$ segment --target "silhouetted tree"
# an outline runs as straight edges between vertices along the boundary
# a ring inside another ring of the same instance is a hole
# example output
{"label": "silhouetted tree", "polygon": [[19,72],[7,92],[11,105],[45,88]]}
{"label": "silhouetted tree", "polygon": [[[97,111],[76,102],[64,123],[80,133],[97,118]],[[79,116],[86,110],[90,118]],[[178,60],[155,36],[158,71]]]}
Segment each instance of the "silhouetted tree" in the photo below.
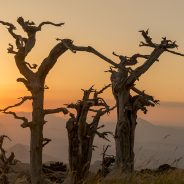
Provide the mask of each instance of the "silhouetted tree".
{"label": "silhouetted tree", "polygon": [[110,146],[111,145],[107,145],[105,146],[104,144],[103,148],[102,157],[101,170],[98,171],[101,172],[101,177],[103,177],[108,176],[106,175],[110,172],[110,168],[109,167],[115,162],[115,158],[114,155],[110,155],[106,153],[108,149]]}
{"label": "silhouetted tree", "polygon": [[[168,52],[176,55],[183,56],[183,54],[177,52],[172,50],[178,47],[175,41],[173,42],[163,37],[160,43],[154,43],[149,35],[148,36],[148,31],[140,31],[145,41],[140,43],[140,46],[150,47],[154,50],[149,55],[135,54],[131,57],[127,57],[122,55],[118,55],[113,52],[113,55],[118,56],[121,62],[117,63],[105,56],[90,46],[86,47],[82,46],[76,46],[71,43],[67,45],[74,53],[78,51],[83,51],[87,52],[92,53],[99,57],[107,62],[112,65],[109,71],[111,74],[112,90],[117,106],[117,123],[115,132],[116,152],[116,164],[122,171],[129,172],[133,172],[134,162],[134,154],[133,150],[134,142],[135,129],[137,116],[137,111],[140,109],[146,112],[145,106],[153,105],[158,101],[154,101],[152,97],[141,92],[134,87],[136,82],[139,78],[142,75],[155,63],[164,52]],[[139,59],[145,59],[144,63],[138,67],[134,69],[131,68],[131,66],[137,64]],[[133,98],[130,94],[133,89],[137,93],[138,91],[138,96]],[[142,107],[138,107],[140,103]]]}
{"label": "silhouetted tree", "polygon": [[[89,171],[92,156],[92,152],[94,149],[93,143],[95,135],[96,135],[107,140],[107,136],[112,132],[99,132],[100,127],[101,129],[105,125],[98,126],[101,117],[115,108],[115,106],[111,108],[106,104],[105,100],[101,97],[98,96],[103,93],[105,89],[111,86],[107,85],[99,91],[94,90],[92,86],[89,90],[82,90],[84,91],[82,100],[77,101],[77,103],[68,104],[67,107],[75,110],[76,114],[70,113],[70,119],[67,121],[66,126],[68,134],[69,146],[69,156],[70,174],[71,184],[78,184],[83,183],[84,178],[86,177]],[[92,112],[93,113],[92,120],[87,120]],[[88,123],[87,121],[92,121]]]}
{"label": "silhouetted tree", "polygon": [[9,184],[9,183],[7,175],[9,173],[10,167],[11,165],[15,165],[16,163],[15,156],[13,152],[8,156],[7,155],[5,150],[3,146],[4,140],[6,138],[11,141],[11,140],[8,136],[4,135],[1,135],[0,138],[0,183],[3,184]]}
{"label": "silhouetted tree", "polygon": [[[56,24],[48,21],[40,23],[37,27],[34,22],[26,21],[21,17],[16,20],[26,34],[27,37],[22,36],[15,33],[16,27],[12,24],[4,21],[0,21],[0,25],[1,24],[7,27],[9,33],[15,40],[16,48],[18,49],[14,50],[14,45],[9,44],[8,53],[14,54],[15,61],[17,68],[24,78],[18,78],[16,82],[22,82],[31,94],[31,96],[20,97],[20,102],[16,104],[3,109],[2,111],[7,114],[10,114],[14,116],[14,118],[19,119],[23,121],[22,127],[24,128],[29,127],[31,132],[30,153],[30,160],[31,180],[32,184],[42,184],[42,149],[50,140],[43,137],[43,129],[45,122],[44,117],[49,114],[57,113],[62,112],[66,115],[68,113],[67,109],[63,108],[49,109],[44,109],[44,92],[47,87],[45,86],[45,82],[47,75],[56,63],[58,58],[69,49],[65,46],[73,42],[68,39],[61,40],[50,52],[47,57],[43,60],[35,73],[33,70],[37,68],[36,64],[31,65],[30,63],[26,61],[26,58],[32,49],[35,45],[36,41],[36,33],[40,31],[44,25],[62,26],[63,23]],[[32,119],[30,122],[26,117],[22,117],[11,111],[8,109],[18,106],[22,104],[28,100],[32,100]]]}

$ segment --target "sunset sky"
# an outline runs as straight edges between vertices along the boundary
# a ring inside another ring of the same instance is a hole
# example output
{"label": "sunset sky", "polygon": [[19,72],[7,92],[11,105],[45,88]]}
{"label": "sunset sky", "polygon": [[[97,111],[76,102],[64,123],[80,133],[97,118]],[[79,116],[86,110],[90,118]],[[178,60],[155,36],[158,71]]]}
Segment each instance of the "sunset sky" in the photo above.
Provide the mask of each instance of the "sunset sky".
{"label": "sunset sky", "polygon": [[[166,36],[173,41],[176,40],[179,46],[179,51],[184,53],[184,1],[180,0],[107,0],[38,0],[18,0],[14,1],[0,0],[0,19],[6,21],[16,24],[19,32],[20,28],[16,23],[17,17],[21,16],[37,23],[48,20],[55,22],[65,22],[64,27],[45,26],[42,31],[37,36],[37,44],[27,59],[28,62],[39,64],[46,57],[53,46],[57,43],[55,38],[69,38],[73,40],[76,45],[92,46],[113,60],[118,62],[118,59],[112,55],[112,50],[120,54],[130,56],[136,53],[144,53],[149,54],[151,50],[137,47],[142,38],[138,30],[150,28],[150,34],[155,42],[159,42],[162,36]],[[166,124],[184,126],[184,58],[174,55],[165,52],[161,57],[159,62],[156,62],[146,74],[145,73],[135,85],[161,101],[161,106],[150,109],[150,113],[141,117],[157,124],[166,125]],[[46,93],[46,106],[55,107],[71,101],[79,99],[81,95],[81,88],[87,88],[94,83],[97,89],[110,82],[110,74],[103,72],[109,68],[109,65],[100,59],[92,55],[85,53],[80,53],[74,54],[69,51],[61,56],[53,70],[50,72],[46,82],[50,89]],[[0,108],[16,102],[16,98],[23,96],[28,93],[22,84],[18,84],[16,80],[20,75],[15,66],[13,55],[7,53],[8,43],[14,43],[14,41],[8,33],[5,27],[0,25]],[[112,105],[113,103],[113,97],[109,89],[104,95]],[[22,107],[21,111],[28,111],[28,105]]]}

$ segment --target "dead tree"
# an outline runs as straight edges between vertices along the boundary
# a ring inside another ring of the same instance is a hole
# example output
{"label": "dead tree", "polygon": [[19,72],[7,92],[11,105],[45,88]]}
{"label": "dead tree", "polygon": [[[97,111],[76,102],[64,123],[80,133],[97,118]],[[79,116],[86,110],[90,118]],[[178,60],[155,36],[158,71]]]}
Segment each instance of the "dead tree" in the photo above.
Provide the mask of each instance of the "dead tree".
{"label": "dead tree", "polygon": [[15,156],[13,152],[9,155],[11,156],[7,156],[6,153],[5,149],[3,147],[4,139],[6,138],[11,141],[11,140],[8,136],[4,135],[1,135],[0,138],[0,183],[3,184],[9,184],[9,183],[7,175],[9,172],[10,166],[16,164]]}
{"label": "dead tree", "polygon": [[[131,97],[131,92],[135,85],[135,82],[155,63],[164,52],[168,52],[180,56],[184,56],[184,54],[172,50],[179,47],[174,40],[174,42],[163,37],[160,43],[154,43],[149,35],[148,36],[148,31],[140,31],[145,41],[140,43],[140,46],[149,47],[153,49],[153,50],[149,55],[135,54],[131,57],[127,57],[122,55],[118,55],[113,52],[113,54],[119,58],[120,62],[118,63],[110,59],[99,52],[89,45],[88,47],[82,46],[76,46],[73,44],[68,44],[68,48],[74,52],[83,51],[91,53],[99,57],[104,60],[108,63],[112,65],[109,71],[111,74],[112,90],[117,106],[117,123],[115,132],[116,152],[116,165],[122,169],[122,171],[131,172],[133,171],[134,163],[134,155],[133,151],[135,130],[136,122],[137,110],[141,109],[146,112],[144,105],[145,106],[149,105],[150,100],[146,100],[148,96],[143,95],[135,97],[136,98]],[[140,58],[146,61],[141,65],[135,69],[132,69],[131,66],[137,64]],[[135,105],[142,103],[146,97],[145,105],[144,102],[142,107]],[[153,100],[150,104],[154,104]],[[136,90],[137,92],[140,90]],[[134,103],[135,99],[135,104]]]}
{"label": "dead tree", "polygon": [[[116,106],[110,108],[102,97],[98,97],[101,93],[111,85],[108,85],[99,91],[94,90],[92,86],[89,90],[82,90],[84,91],[82,100],[77,101],[77,103],[68,104],[67,107],[75,110],[76,114],[70,113],[71,118],[67,121],[66,126],[68,134],[69,146],[69,154],[70,174],[71,184],[78,184],[82,183],[84,179],[87,175],[89,171],[92,156],[92,152],[94,148],[93,141],[94,141],[95,134],[104,139],[109,140],[107,137],[112,132],[99,132],[100,127],[101,128],[105,126],[98,126],[101,117],[115,108]],[[94,114],[90,123],[87,119],[91,112]]]}
{"label": "dead tree", "polygon": [[[7,27],[8,31],[15,41],[16,48],[15,50],[13,44],[9,44],[8,53],[13,54],[15,59],[16,66],[23,77],[17,79],[17,82],[23,83],[29,92],[30,92],[31,96],[26,96],[21,98],[19,103],[0,110],[7,114],[10,114],[14,116],[14,118],[19,119],[23,121],[22,127],[24,128],[29,127],[31,132],[30,152],[30,156],[31,180],[32,184],[42,184],[42,151],[43,147],[48,143],[48,139],[43,138],[43,129],[45,122],[44,117],[49,114],[57,113],[62,112],[66,115],[68,113],[67,109],[63,108],[49,109],[44,109],[44,92],[47,87],[45,86],[45,82],[47,75],[56,63],[58,58],[69,49],[65,46],[73,42],[68,39],[64,39],[54,46],[48,55],[41,63],[38,69],[36,64],[33,65],[26,61],[26,58],[30,52],[33,48],[36,42],[36,36],[37,32],[41,31],[43,26],[48,25],[58,26],[62,26],[63,23],[56,24],[48,21],[40,23],[37,27],[34,22],[26,21],[21,17],[16,20],[26,34],[27,36],[25,37],[16,33],[16,27],[12,24],[4,21],[0,21],[0,25],[1,24]],[[9,111],[10,108],[18,106],[22,104],[28,100],[32,100],[32,120],[30,121],[25,117],[18,116],[15,112]],[[34,69],[37,69],[35,72]]]}
{"label": "dead tree", "polygon": [[103,146],[102,161],[101,167],[102,165],[101,173],[101,177],[103,177],[108,176],[106,175],[110,172],[110,168],[109,167],[115,162],[115,158],[114,155],[109,155],[106,153],[108,149],[110,146],[111,145],[106,145],[108,146]]}

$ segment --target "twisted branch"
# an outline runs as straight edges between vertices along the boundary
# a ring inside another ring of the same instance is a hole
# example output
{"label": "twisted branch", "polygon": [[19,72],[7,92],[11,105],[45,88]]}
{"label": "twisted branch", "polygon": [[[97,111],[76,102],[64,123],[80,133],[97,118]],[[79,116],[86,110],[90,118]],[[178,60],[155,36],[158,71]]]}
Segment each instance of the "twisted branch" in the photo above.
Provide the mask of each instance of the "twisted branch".
{"label": "twisted branch", "polygon": [[150,68],[155,61],[158,61],[158,59],[165,51],[174,54],[182,56],[184,56],[184,54],[179,53],[174,51],[169,50],[172,49],[178,48],[178,46],[176,43],[176,41],[172,42],[173,41],[167,39],[164,36],[159,44],[156,44],[152,42],[152,38],[148,35],[148,29],[147,31],[141,30],[142,35],[146,43],[142,42],[141,42],[140,46],[145,46],[154,48],[154,49],[150,55],[145,62],[145,63],[135,69],[128,78],[126,82],[126,84],[130,86],[144,73]]}
{"label": "twisted branch", "polygon": [[87,47],[81,46],[77,46],[72,43],[74,42],[69,42],[71,43],[65,43],[66,47],[70,49],[71,51],[75,53],[75,52],[79,51],[83,51],[87,52],[92,53],[97,56],[99,57],[110,64],[116,67],[118,67],[118,64],[116,63],[112,60],[108,58],[98,51],[93,48],[94,47],[88,46]]}
{"label": "twisted branch", "polygon": [[34,22],[30,22],[29,20],[27,21],[25,21],[23,17],[19,17],[17,20],[17,21],[25,32],[26,32],[28,37],[25,41],[25,56],[27,56],[27,54],[31,51],[34,46],[36,42],[36,33],[39,31],[41,31],[42,26],[47,25],[60,26],[64,24],[65,23],[58,23],[60,24],[53,23],[49,21],[43,22],[38,25],[40,26],[36,26]]}
{"label": "twisted branch", "polygon": [[54,23],[49,21],[45,21],[45,22],[40,23],[38,27],[38,30],[42,31],[41,30],[42,26],[46,25],[50,25],[54,26],[59,27],[65,24],[66,23]]}
{"label": "twisted branch", "polygon": [[30,63],[26,62],[25,62],[27,66],[28,64],[28,67],[32,69],[36,69],[38,65],[37,64],[33,64],[31,65]]}
{"label": "twisted branch", "polygon": [[151,47],[157,47],[158,45],[152,42],[152,38],[148,35],[149,31],[149,29],[145,30],[147,31],[142,30],[138,31],[141,32],[142,35],[146,43],[146,44],[143,42],[140,43],[143,45],[149,45]]}
{"label": "twisted branch", "polygon": [[63,112],[63,114],[68,114],[69,112],[66,108],[60,107],[62,108],[50,109],[45,109],[44,111],[44,115],[52,114],[57,113]]}
{"label": "twisted branch", "polygon": [[26,117],[18,116],[15,112],[11,111],[8,111],[9,109],[22,105],[25,101],[30,100],[34,99],[33,98],[32,96],[25,96],[23,97],[17,98],[22,100],[20,102],[13,105],[7,107],[3,109],[0,109],[0,113],[1,112],[5,114],[9,114],[12,115],[15,119],[22,120],[23,122],[21,125],[21,127],[26,128],[26,127],[30,127],[32,123],[33,122],[29,122],[29,121]]}
{"label": "twisted branch", "polygon": [[145,91],[141,91],[134,86],[130,88],[132,89],[132,90],[138,94],[144,97],[151,99],[153,99],[152,102],[153,100],[154,104],[159,104],[159,100],[155,100],[154,101],[153,96],[146,94]]}
{"label": "twisted branch", "polygon": [[19,17],[17,20],[18,24],[19,23],[22,28],[28,35],[29,36],[32,34],[36,34],[36,32],[41,31],[42,27],[42,26],[47,25],[51,25],[59,27],[65,24],[63,23],[54,23],[49,21],[41,22],[37,27],[36,24],[32,21],[31,23],[28,19],[28,21],[25,21],[23,17]]}
{"label": "twisted branch", "polygon": [[140,91],[140,90],[134,87],[130,88],[139,95],[134,95],[136,96],[132,97],[132,105],[133,109],[132,110],[136,112],[140,109],[141,110],[144,112],[145,115],[147,112],[147,108],[145,107],[150,106],[154,106],[158,104],[159,104],[159,100],[156,100],[153,98],[154,97],[147,94],[146,95],[144,91]]}
{"label": "twisted branch", "polygon": [[24,78],[19,78],[18,77],[17,82],[22,82],[30,92],[31,89],[30,82]]}
{"label": "twisted branch", "polygon": [[129,66],[134,65],[138,63],[138,58],[142,58],[147,59],[149,58],[149,55],[144,55],[137,53],[139,54],[134,54],[133,56],[129,57],[121,55],[119,55],[114,52],[112,54],[118,57],[120,60],[121,61],[119,66],[120,68],[123,63],[123,66]]}
{"label": "twisted branch", "polygon": [[13,45],[9,43],[9,48],[7,49],[8,53],[15,54],[17,54],[16,50],[15,52],[14,49]]}
{"label": "twisted branch", "polygon": [[25,96],[23,97],[17,98],[22,100],[20,102],[13,105],[7,107],[3,109],[0,109],[0,111],[7,111],[8,109],[22,105],[25,101],[30,100],[34,99],[33,98],[32,96]]}
{"label": "twisted branch", "polygon": [[113,133],[109,131],[100,132],[96,131],[96,133],[99,137],[104,139],[108,141],[108,142],[112,142],[107,138],[108,136],[109,135],[113,135]]}
{"label": "twisted branch", "polygon": [[174,51],[168,49],[164,49],[168,52],[176,55],[183,56],[184,56],[184,54]]}
{"label": "twisted branch", "polygon": [[68,50],[69,49],[65,46],[64,42],[68,44],[69,44],[73,41],[69,39],[64,39],[63,41],[59,43],[55,46],[54,47],[50,52],[48,56],[45,58],[38,69],[38,71],[37,72],[40,77],[44,79],[47,75],[49,72],[53,67],[57,61],[58,58]]}
{"label": "twisted branch", "polygon": [[95,94],[94,92],[95,97],[100,94],[101,94],[107,89],[110,87],[111,87],[112,84],[107,84],[109,85],[105,85],[101,90],[97,91],[95,91]]}
{"label": "twisted branch", "polygon": [[8,114],[12,115],[15,119],[22,120],[23,122],[21,125],[22,129],[23,128],[31,127],[32,123],[33,122],[29,122],[29,121],[26,117],[18,116],[15,112],[9,111],[4,111],[1,113]]}
{"label": "twisted branch", "polygon": [[47,138],[43,138],[42,143],[42,148],[48,144],[50,141],[51,143],[51,139]]}

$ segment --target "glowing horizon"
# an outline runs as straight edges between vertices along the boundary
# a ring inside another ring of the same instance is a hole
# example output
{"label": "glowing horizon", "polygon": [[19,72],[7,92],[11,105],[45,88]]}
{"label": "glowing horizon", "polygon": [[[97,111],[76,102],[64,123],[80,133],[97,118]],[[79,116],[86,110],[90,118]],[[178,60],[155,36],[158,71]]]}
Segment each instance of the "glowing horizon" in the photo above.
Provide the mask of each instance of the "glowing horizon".
{"label": "glowing horizon", "polygon": [[[57,0],[53,3],[48,0],[32,1],[27,1],[19,0],[19,2],[9,2],[2,0],[1,7],[1,20],[8,21],[14,23],[17,27],[17,32],[23,33],[16,23],[16,17],[21,16],[37,23],[47,20],[55,22],[65,22],[66,24],[60,28],[50,26],[46,26],[37,36],[37,43],[31,54],[28,56],[27,61],[31,63],[35,63],[39,64],[48,54],[52,47],[57,43],[55,38],[69,38],[73,39],[75,44],[80,45],[90,45],[118,63],[118,59],[112,55],[112,51],[129,56],[135,53],[150,53],[150,50],[138,47],[139,43],[142,39],[138,31],[142,29],[150,28],[150,34],[152,38],[158,42],[162,36],[167,36],[168,39],[177,40],[179,47],[179,51],[184,52],[184,39],[183,35],[184,27],[181,23],[184,16],[183,8],[184,2],[167,0],[150,2],[145,0],[135,1],[124,0],[110,1],[100,1],[96,0],[89,2],[82,0],[75,2],[68,0]],[[46,82],[50,89],[46,91],[45,100],[46,98],[46,106],[58,106],[69,101],[75,101],[81,98],[81,88],[87,88],[94,84],[99,89],[110,82],[110,74],[103,72],[109,68],[109,64],[90,54],[86,53],[80,53],[74,54],[69,51],[61,56],[56,65],[49,74]],[[147,93],[164,102],[184,102],[184,96],[183,98],[184,88],[183,82],[184,76],[184,58],[166,53],[164,53],[159,62],[155,64],[137,82],[137,86],[142,90],[146,90]],[[4,26],[0,26],[0,62],[1,66],[0,71],[0,108],[17,102],[16,98],[28,94],[23,85],[16,82],[16,79],[21,76],[16,68],[13,55],[7,54],[6,50],[9,43],[15,43]],[[111,103],[115,101],[109,89],[104,96]],[[177,11],[173,14],[170,13],[174,7]],[[167,115],[162,114],[160,120]],[[150,115],[150,119],[157,115]],[[152,114],[158,111],[153,109]],[[174,110],[173,112],[177,117],[178,115]],[[181,113],[179,116],[183,118]]]}

